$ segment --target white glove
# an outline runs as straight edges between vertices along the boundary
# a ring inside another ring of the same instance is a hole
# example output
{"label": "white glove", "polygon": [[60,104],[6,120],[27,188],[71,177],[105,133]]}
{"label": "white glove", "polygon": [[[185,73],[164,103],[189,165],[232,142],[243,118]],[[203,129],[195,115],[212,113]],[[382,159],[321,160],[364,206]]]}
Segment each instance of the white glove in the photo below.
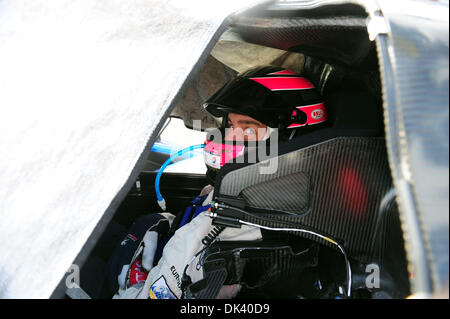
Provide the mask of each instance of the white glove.
{"label": "white glove", "polygon": [[153,264],[156,251],[158,244],[158,233],[155,231],[147,231],[143,239],[143,245],[144,247],[142,255],[142,266],[147,272],[151,270],[153,268]]}

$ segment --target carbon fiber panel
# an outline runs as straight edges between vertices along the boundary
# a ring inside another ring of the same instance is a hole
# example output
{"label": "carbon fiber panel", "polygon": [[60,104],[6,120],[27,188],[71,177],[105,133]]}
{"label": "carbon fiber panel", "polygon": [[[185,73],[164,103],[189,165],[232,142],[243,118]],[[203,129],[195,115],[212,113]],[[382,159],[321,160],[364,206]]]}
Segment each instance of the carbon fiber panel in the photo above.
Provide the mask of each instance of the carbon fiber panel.
{"label": "carbon fiber panel", "polygon": [[294,174],[277,178],[264,183],[258,184],[245,188],[241,193],[242,197],[246,200],[247,204],[255,208],[274,210],[288,213],[299,214],[305,214],[310,210],[311,185],[309,175],[304,173],[294,173]]}
{"label": "carbon fiber panel", "polygon": [[[271,197],[273,208],[284,206],[292,207],[294,203],[299,207],[304,204],[304,198],[300,196],[293,198],[288,195],[294,192],[283,193],[290,180],[281,178],[288,176],[309,176],[311,184],[311,212],[305,216],[300,215],[306,211],[298,209],[297,216],[276,214],[264,214],[264,216],[276,219],[272,222],[265,223],[266,226],[279,227],[283,225],[275,221],[280,220],[293,222],[301,226],[309,227],[338,239],[343,244],[350,256],[364,260],[369,260],[376,257],[377,253],[373,242],[377,221],[378,212],[382,199],[392,186],[392,181],[386,155],[385,143],[383,138],[344,137],[335,139],[277,157],[278,163],[278,168],[273,174],[264,174],[260,173],[267,163],[262,162],[233,171],[225,175],[220,186],[220,195],[239,196],[246,198],[247,203],[253,203],[261,199],[265,194],[272,193]],[[249,217],[248,221],[262,223],[259,220]],[[279,187],[279,181],[285,181],[284,189]],[[257,195],[247,190],[261,190]],[[267,205],[268,200],[263,200],[261,205]],[[312,239],[318,239],[309,235],[304,235]],[[261,192],[265,184],[267,188]],[[255,189],[252,185],[258,185]],[[300,179],[297,186],[301,184]]]}
{"label": "carbon fiber panel", "polygon": [[[406,12],[397,12],[388,1],[383,6],[384,15],[389,22],[390,35],[378,39],[380,62],[382,69],[385,105],[385,113],[389,154],[396,188],[398,192],[400,215],[407,237],[405,237],[410,265],[409,270],[414,271],[413,292],[434,292],[448,297],[449,259],[449,109],[449,61],[448,4],[433,2],[425,10],[417,4],[416,13]],[[415,28],[410,27],[414,25],[420,26]]]}
{"label": "carbon fiber panel", "polygon": [[242,38],[251,43],[286,50],[303,53],[322,58],[322,59],[355,66],[363,63],[368,56],[370,51],[374,51],[374,44],[367,40],[366,16],[342,16],[307,18],[308,17],[280,17],[276,18],[256,17],[248,17],[244,16],[237,19],[233,25],[233,31],[239,34]]}

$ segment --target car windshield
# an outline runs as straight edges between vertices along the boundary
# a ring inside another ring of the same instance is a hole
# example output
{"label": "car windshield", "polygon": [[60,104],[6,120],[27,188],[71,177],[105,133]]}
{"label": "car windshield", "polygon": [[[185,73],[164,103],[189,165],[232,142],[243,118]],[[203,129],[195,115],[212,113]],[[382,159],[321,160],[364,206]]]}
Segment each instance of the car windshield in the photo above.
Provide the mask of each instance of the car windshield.
{"label": "car windshield", "polygon": [[[183,120],[176,118],[170,118],[167,124],[161,134],[159,139],[152,148],[152,152],[163,152],[171,156],[172,155],[181,150],[190,146],[204,143],[206,133],[187,128],[184,124]],[[165,169],[165,172],[196,174],[206,174],[206,167],[203,160],[202,150],[198,150],[195,150],[185,155],[184,157],[179,159]]]}

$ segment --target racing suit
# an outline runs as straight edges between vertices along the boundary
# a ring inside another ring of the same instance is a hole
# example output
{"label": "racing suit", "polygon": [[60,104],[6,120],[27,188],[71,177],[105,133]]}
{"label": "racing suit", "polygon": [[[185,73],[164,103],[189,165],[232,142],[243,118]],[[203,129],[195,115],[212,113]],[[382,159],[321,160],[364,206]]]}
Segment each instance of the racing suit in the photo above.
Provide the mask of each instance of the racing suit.
{"label": "racing suit", "polygon": [[[181,226],[166,243],[161,240],[168,231],[175,217],[171,213],[151,214],[151,225],[146,225],[146,230],[144,234],[139,234],[142,238],[139,243],[135,240],[137,247],[128,263],[122,262],[124,264],[117,279],[119,288],[113,298],[127,299],[131,298],[144,299],[178,299],[182,297],[182,277],[186,267],[186,273],[194,284],[203,278],[202,258],[203,254],[199,253],[205,246],[201,240],[214,229],[211,218],[203,213],[209,208],[213,193],[210,186],[208,196],[204,195],[196,198],[195,203],[204,198],[201,207],[196,206],[188,208],[180,225]],[[261,230],[257,228],[244,225],[240,228],[226,228],[217,236],[218,240],[254,241],[262,239]],[[240,288],[237,284],[230,286],[223,286],[217,298],[230,298],[237,294]],[[123,241],[130,240],[138,237],[130,234]],[[191,215],[192,219],[188,223],[185,215]],[[156,266],[153,264],[158,260]],[[161,254],[160,259],[157,254]]]}

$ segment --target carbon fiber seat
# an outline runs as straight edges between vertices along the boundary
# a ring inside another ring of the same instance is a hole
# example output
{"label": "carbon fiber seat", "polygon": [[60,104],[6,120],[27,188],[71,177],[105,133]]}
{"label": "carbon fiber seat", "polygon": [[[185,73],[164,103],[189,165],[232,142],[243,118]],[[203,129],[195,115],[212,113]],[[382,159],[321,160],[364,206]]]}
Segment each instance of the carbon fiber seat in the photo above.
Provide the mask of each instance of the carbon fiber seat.
{"label": "carbon fiber seat", "polygon": [[[366,93],[345,91],[334,94],[326,101],[331,126],[302,135],[289,142],[279,144],[279,155],[266,161],[252,164],[240,163],[228,164],[223,167],[216,181],[216,198],[236,198],[244,201],[246,209],[272,219],[274,223],[266,222],[266,226],[277,226],[277,221],[286,221],[311,228],[329,235],[343,243],[349,255],[363,261],[373,260],[378,254],[375,242],[380,203],[392,187],[392,182],[387,157],[382,125],[382,119],[378,105]],[[262,173],[269,163],[271,160],[277,167],[272,173]],[[257,222],[249,216],[248,221]]]}
{"label": "carbon fiber seat", "polygon": [[[381,112],[377,104],[366,93],[346,91],[333,94],[326,102],[331,126],[302,135],[286,143],[279,143],[278,155],[258,163],[231,163],[224,166],[216,178],[214,201],[221,203],[238,203],[242,209],[252,214],[243,215],[243,220],[264,226],[286,228],[286,222],[299,228],[312,229],[333,238],[341,244],[354,265],[352,290],[366,291],[366,265],[373,262],[382,267],[381,281],[389,297],[404,298],[409,290],[403,241],[386,151]],[[307,278],[315,278],[313,274],[304,275],[310,268],[327,266],[331,278],[328,291],[336,291],[340,282],[345,282],[333,265],[343,258],[337,254],[329,260],[329,252],[336,248],[333,244],[310,234],[295,232],[284,232],[289,235],[327,246],[325,259],[316,254],[313,244],[293,254],[290,247],[286,253],[281,246],[269,253],[266,246],[260,245],[260,250],[249,250],[255,266],[246,274],[262,273],[256,281],[261,287],[265,284],[263,291],[278,291],[268,297],[280,296],[287,291],[295,296],[306,292],[301,286]],[[243,243],[235,243],[234,256],[241,256],[233,261],[236,272],[251,264],[248,260],[242,261],[242,248],[235,246]],[[272,160],[277,168],[268,173],[266,169]],[[326,298],[337,296],[332,292],[320,295]],[[314,297],[314,288],[305,294]]]}

